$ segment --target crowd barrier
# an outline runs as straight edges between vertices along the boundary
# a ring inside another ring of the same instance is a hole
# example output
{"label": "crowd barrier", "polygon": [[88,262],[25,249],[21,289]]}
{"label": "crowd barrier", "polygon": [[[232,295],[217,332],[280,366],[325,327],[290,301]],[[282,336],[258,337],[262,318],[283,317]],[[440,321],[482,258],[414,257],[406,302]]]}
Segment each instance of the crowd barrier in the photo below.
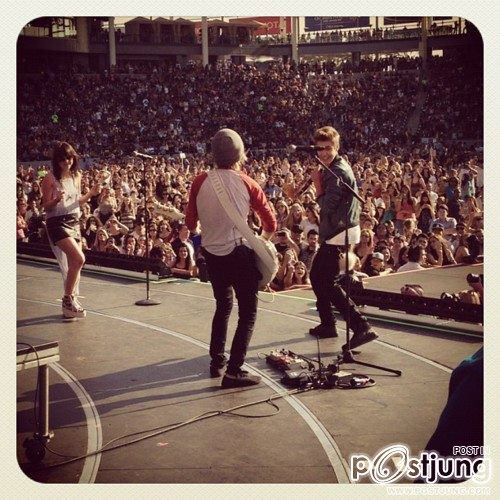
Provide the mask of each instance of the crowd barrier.
{"label": "crowd barrier", "polygon": [[[353,287],[351,295],[356,304],[376,307],[382,310],[388,310],[401,311],[410,314],[419,314],[457,321],[483,324],[483,305],[478,305],[447,301],[435,298],[403,295],[398,293],[378,291]],[[110,273],[114,269],[138,273],[144,273],[148,267],[155,279],[171,277],[173,272],[159,259],[147,259],[143,257],[129,256],[119,254],[98,252],[85,250],[86,266],[96,266],[109,269]],[[55,260],[50,245],[18,242],[17,249],[18,256],[51,259]]]}

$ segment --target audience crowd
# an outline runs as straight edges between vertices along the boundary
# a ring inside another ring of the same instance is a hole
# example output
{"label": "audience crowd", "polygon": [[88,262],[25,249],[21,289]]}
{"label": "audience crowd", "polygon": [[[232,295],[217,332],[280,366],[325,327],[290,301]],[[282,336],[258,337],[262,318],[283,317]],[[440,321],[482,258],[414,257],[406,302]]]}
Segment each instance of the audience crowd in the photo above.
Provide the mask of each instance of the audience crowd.
{"label": "audience crowd", "polygon": [[[464,139],[482,139],[482,73],[465,61],[434,59],[423,83],[418,73],[391,66],[391,72],[369,66],[359,73],[337,72],[328,64],[272,65],[263,70],[251,66],[221,65],[205,69],[196,66],[157,68],[149,75],[41,75],[39,79],[19,81],[18,149],[19,161],[45,160],[44,166],[19,166],[17,170],[17,241],[47,242],[39,183],[48,170],[53,141],[66,139],[82,155],[82,192],[87,193],[96,178],[105,183],[101,193],[83,206],[80,221],[83,247],[90,251],[160,258],[179,277],[207,279],[199,234],[190,234],[182,219],[193,177],[213,166],[207,145],[211,136],[224,125],[240,132],[249,150],[245,169],[263,188],[279,220],[275,240],[281,267],[271,289],[284,290],[309,286],[309,272],[318,244],[318,229],[321,216],[309,175],[316,162],[313,157],[286,154],[280,149],[290,143],[308,143],[315,127],[330,123],[341,132],[341,152],[352,166],[361,195],[367,200],[361,215],[361,240],[354,250],[357,257],[356,272],[361,276],[374,276],[414,269],[481,261],[483,250],[483,150]],[[427,94],[417,141],[405,133],[409,116],[414,110],[414,96],[423,84]],[[248,223],[257,234],[262,229],[257,214],[249,213]],[[136,149],[156,155],[153,160],[142,160],[130,155]]]}
{"label": "audience crowd", "polygon": [[112,155],[120,157],[136,149],[150,148],[155,153],[204,153],[211,136],[223,125],[236,129],[244,136],[248,148],[281,148],[288,143],[308,140],[312,129],[324,123],[334,123],[345,138],[344,147],[366,147],[379,138],[391,142],[404,139],[409,110],[413,104],[411,98],[418,88],[419,78],[414,72],[365,72],[352,77],[332,73],[332,65],[269,65],[264,71],[254,66],[227,63],[205,69],[196,65],[160,67],[146,78],[139,75],[83,75],[51,74],[37,78],[20,80],[18,91],[18,154],[20,161],[49,159],[52,142],[63,137],[85,155],[108,158]]}
{"label": "audience crowd", "polygon": [[337,66],[334,62],[304,63],[297,66],[272,64],[262,70],[254,66],[226,64],[204,69],[197,65],[160,67],[147,76],[134,74],[90,75],[42,75],[38,78],[20,79],[18,93],[18,159],[24,161],[49,159],[52,142],[63,137],[85,156],[96,158],[120,157],[136,149],[146,149],[157,154],[183,153],[202,154],[206,152],[209,138],[223,125],[239,130],[249,149],[283,148],[285,144],[309,141],[311,130],[324,123],[334,123],[342,136],[344,150],[366,149],[385,144],[386,150],[408,143],[407,123],[415,106],[414,94],[425,85],[428,98],[421,116],[419,137],[435,139],[482,139],[482,71],[456,59],[435,58],[427,77],[422,79],[417,71],[404,71],[409,67],[419,67],[418,59],[390,57],[376,61],[363,59],[357,69],[347,62]]}

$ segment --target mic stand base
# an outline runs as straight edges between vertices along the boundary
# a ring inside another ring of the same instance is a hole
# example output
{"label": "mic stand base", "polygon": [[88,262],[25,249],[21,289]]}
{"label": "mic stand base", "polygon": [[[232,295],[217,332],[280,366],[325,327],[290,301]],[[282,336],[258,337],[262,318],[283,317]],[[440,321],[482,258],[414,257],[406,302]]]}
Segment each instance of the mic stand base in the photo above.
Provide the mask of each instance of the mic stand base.
{"label": "mic stand base", "polygon": [[152,299],[142,299],[135,302],[135,305],[142,306],[146,306],[159,305],[162,303]]}
{"label": "mic stand base", "polygon": [[[337,355],[337,361],[332,364],[328,366],[328,370],[334,370],[334,373],[339,371],[339,366],[342,364],[355,364],[367,367],[373,368],[395,374],[397,376],[401,376],[402,374],[401,370],[396,370],[378,365],[359,361],[354,358],[352,351],[348,350],[347,351],[343,351]],[[353,352],[358,352],[357,350]]]}
{"label": "mic stand base", "polygon": [[[358,361],[354,358],[350,348],[350,312],[349,305],[351,301],[349,267],[349,238],[348,231],[349,225],[347,205],[344,212],[344,227],[345,237],[344,241],[345,261],[345,266],[344,270],[346,279],[346,290],[345,288],[347,313],[345,320],[346,322],[346,343],[347,349],[340,352],[337,356],[337,361],[327,367],[327,371],[331,373],[338,373],[340,364],[356,364],[395,374],[397,376],[401,376],[401,371],[388,368],[373,364]],[[367,202],[350,186],[326,165],[323,164],[320,159],[316,156],[316,160],[327,170],[328,170],[337,181],[339,186],[349,195],[358,200],[362,206]]]}
{"label": "mic stand base", "polygon": [[147,200],[146,166],[144,165],[143,177],[144,185],[143,189],[144,199],[144,217],[146,229],[145,234],[146,254],[145,252],[146,262],[146,299],[142,299],[135,302],[135,305],[142,306],[149,306],[158,305],[162,303],[152,299],[150,299],[150,274],[149,251],[149,213],[148,209]]}

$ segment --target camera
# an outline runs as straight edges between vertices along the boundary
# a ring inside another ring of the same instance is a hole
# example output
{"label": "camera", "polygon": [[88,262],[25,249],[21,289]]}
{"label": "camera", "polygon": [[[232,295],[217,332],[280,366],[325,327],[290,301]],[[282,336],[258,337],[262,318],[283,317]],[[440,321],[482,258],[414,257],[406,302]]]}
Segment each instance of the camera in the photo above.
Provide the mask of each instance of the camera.
{"label": "camera", "polygon": [[439,298],[447,303],[456,303],[460,302],[460,297],[459,295],[460,294],[443,292]]}
{"label": "camera", "polygon": [[484,284],[484,275],[482,274],[477,274],[469,273],[466,278],[468,284],[475,284],[479,283]]}

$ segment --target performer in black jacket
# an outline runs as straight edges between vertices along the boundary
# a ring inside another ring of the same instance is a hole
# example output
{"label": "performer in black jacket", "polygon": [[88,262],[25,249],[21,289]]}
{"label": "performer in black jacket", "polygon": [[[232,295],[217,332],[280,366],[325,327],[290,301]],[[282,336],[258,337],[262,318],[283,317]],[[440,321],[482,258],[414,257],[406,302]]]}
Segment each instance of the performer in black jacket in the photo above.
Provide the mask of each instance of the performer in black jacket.
{"label": "performer in black jacket", "polygon": [[[319,166],[311,175],[316,188],[317,200],[321,210],[320,217],[319,236],[321,244],[313,263],[310,275],[312,287],[317,298],[317,307],[322,324],[310,330],[311,334],[321,338],[336,337],[335,318],[332,311],[332,305],[336,307],[345,319],[348,313],[353,334],[350,345],[352,349],[377,338],[365,317],[361,315],[353,302],[347,303],[345,293],[338,282],[340,269],[339,257],[345,250],[345,216],[346,210],[348,215],[348,237],[349,247],[360,241],[359,217],[361,208],[358,200],[339,186],[338,180],[329,170]],[[353,172],[350,166],[338,153],[340,145],[340,134],[332,127],[326,126],[316,130],[313,137],[315,144],[326,149],[318,151],[318,157],[322,165],[327,167],[357,192],[357,188]]]}

